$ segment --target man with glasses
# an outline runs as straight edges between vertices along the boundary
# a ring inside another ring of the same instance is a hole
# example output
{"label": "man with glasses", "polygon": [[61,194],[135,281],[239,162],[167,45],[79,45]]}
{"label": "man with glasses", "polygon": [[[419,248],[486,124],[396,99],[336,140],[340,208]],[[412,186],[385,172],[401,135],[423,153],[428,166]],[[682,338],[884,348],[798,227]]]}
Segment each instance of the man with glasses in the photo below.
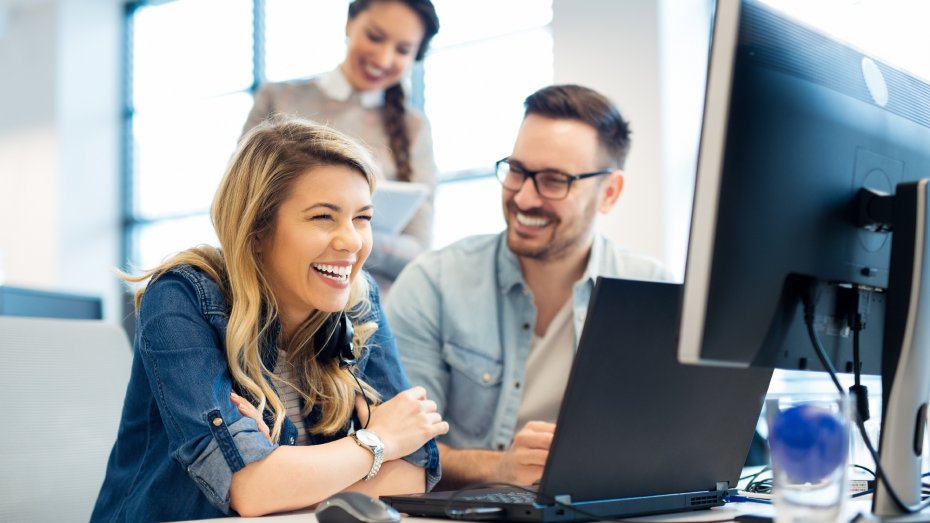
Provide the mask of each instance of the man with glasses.
{"label": "man with glasses", "polygon": [[595,278],[599,275],[636,279],[667,280],[670,276],[656,261],[620,248],[595,232],[595,215],[609,211],[623,190],[623,168],[630,144],[628,124],[608,99],[593,90],[572,84],[545,87],[525,99],[525,115],[510,156],[497,162],[495,171],[503,187],[502,203],[507,226],[503,233],[467,238],[438,251],[422,254],[399,275],[384,306],[411,383],[424,386],[451,428],[447,435],[439,439],[444,488],[482,481],[505,481],[528,485],[541,477],[575,350],[579,340]]}

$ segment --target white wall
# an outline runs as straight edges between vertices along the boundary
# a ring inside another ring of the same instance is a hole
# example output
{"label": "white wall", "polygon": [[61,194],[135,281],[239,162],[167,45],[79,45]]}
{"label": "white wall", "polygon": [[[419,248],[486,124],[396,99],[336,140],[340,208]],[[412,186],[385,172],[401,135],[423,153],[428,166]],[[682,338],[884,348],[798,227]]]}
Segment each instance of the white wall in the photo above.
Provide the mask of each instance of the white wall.
{"label": "white wall", "polygon": [[0,35],[0,70],[4,71],[4,81],[0,82],[0,248],[6,281],[29,285],[54,285],[59,264],[58,225],[60,206],[58,139],[55,120],[57,108],[55,89],[58,78],[55,64],[58,9],[52,2],[6,9],[5,31]]}
{"label": "white wall", "polygon": [[554,0],[553,34],[555,45],[554,67],[556,83],[578,83],[595,89],[612,99],[632,125],[632,149],[626,166],[625,189],[616,206],[600,223],[600,230],[616,242],[663,260],[678,277],[682,277],[690,219],[690,209],[703,95],[709,25],[709,2],[701,0]]}
{"label": "white wall", "polygon": [[0,34],[0,68],[4,79],[0,84],[0,248],[6,284],[103,295],[106,319],[115,321],[119,313],[118,284],[110,269],[119,264],[119,142],[121,27],[122,6],[119,0],[35,0],[0,3],[3,22]]}

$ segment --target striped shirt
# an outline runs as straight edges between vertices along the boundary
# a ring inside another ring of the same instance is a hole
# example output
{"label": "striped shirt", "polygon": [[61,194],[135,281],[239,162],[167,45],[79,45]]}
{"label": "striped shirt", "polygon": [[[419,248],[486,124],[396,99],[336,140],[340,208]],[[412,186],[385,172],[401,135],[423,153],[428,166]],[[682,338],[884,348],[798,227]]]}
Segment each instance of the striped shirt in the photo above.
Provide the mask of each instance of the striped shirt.
{"label": "striped shirt", "polygon": [[287,417],[296,427],[298,431],[297,445],[308,445],[309,437],[301,411],[302,401],[302,396],[291,384],[296,383],[296,375],[294,367],[286,361],[287,353],[280,349],[273,373],[274,385],[282,402],[284,403]]}

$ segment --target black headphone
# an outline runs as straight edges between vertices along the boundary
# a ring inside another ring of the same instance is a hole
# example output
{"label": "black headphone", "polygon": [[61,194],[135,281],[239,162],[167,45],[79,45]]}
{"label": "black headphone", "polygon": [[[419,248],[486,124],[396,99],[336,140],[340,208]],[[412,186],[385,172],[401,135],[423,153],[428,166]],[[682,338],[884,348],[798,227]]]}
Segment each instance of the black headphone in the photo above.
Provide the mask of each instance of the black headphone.
{"label": "black headphone", "polygon": [[357,364],[358,360],[353,347],[354,328],[347,314],[343,313],[331,315],[319,329],[314,336],[314,345],[320,347],[316,356],[319,361],[324,362],[333,359],[339,359],[340,368],[345,368]]}
{"label": "black headphone", "polygon": [[[353,339],[354,335],[354,328],[347,314],[343,313],[331,315],[314,335],[314,345],[321,347],[316,356],[318,361],[323,362],[338,358],[340,368],[344,369],[358,364],[358,359],[354,351]],[[366,394],[355,372],[349,370],[358,385],[358,389],[365,401],[368,411],[368,416],[363,428],[367,428],[371,418],[371,401]]]}

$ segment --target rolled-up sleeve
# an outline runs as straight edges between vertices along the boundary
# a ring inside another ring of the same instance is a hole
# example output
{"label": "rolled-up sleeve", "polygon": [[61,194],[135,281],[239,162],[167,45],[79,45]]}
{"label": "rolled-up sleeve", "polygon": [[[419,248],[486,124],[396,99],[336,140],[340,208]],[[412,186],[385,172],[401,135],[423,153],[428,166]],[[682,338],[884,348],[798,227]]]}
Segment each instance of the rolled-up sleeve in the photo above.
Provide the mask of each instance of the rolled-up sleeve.
{"label": "rolled-up sleeve", "polygon": [[[368,343],[368,357],[361,362],[359,369],[368,384],[378,390],[382,400],[386,401],[402,391],[411,387],[401,363],[394,336],[383,313],[376,284],[371,280],[372,291],[370,297],[371,307],[370,320],[378,323],[378,329]],[[438,448],[434,439],[430,440],[422,447],[404,458],[407,462],[425,468],[427,475],[427,491],[431,490],[441,477]]]}
{"label": "rolled-up sleeve", "polygon": [[201,282],[190,280],[177,273],[170,272],[163,275],[150,285],[144,294],[139,314],[140,355],[167,434],[172,458],[184,468],[214,506],[229,513],[229,491],[232,475],[248,464],[261,459],[278,447],[268,442],[252,419],[241,415],[230,399],[232,382],[225,356],[224,343],[225,329],[217,326],[226,322],[210,321],[226,311],[205,312],[201,298],[205,294]]}

